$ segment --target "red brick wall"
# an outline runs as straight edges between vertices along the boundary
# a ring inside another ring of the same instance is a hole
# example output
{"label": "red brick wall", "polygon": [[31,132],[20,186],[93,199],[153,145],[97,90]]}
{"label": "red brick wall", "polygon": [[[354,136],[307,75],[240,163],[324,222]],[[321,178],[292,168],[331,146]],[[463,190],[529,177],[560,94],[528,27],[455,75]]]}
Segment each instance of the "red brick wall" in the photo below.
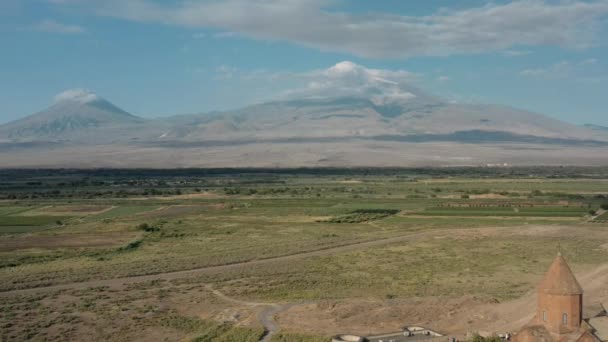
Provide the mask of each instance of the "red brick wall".
{"label": "red brick wall", "polygon": [[[573,295],[563,296],[546,294],[542,292],[538,294],[538,305],[536,319],[538,323],[544,325],[551,333],[557,333],[572,332],[580,327],[582,319],[582,295]],[[562,324],[563,314],[567,314],[567,325]],[[546,311],[546,322],[543,318],[543,311]]]}

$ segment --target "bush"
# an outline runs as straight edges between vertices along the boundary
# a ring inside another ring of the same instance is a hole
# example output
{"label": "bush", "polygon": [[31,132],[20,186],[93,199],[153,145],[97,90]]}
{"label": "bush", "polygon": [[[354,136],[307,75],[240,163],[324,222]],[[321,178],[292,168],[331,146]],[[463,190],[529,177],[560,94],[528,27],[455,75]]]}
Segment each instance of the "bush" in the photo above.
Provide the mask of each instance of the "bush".
{"label": "bush", "polygon": [[608,210],[608,202],[604,203],[602,203],[600,207],[604,210]]}
{"label": "bush", "polygon": [[142,223],[137,226],[137,229],[142,230],[146,232],[156,232],[160,230],[159,228],[151,226],[150,225],[146,223]]}
{"label": "bush", "polygon": [[322,221],[320,222],[333,223],[360,223],[378,220],[397,214],[400,210],[388,209],[359,209],[344,215],[334,217],[326,221]]}
{"label": "bush", "polygon": [[143,242],[142,240],[136,240],[129,243],[125,246],[119,248],[120,251],[131,251],[139,248]]}
{"label": "bush", "polygon": [[473,335],[469,341],[470,342],[503,342],[503,340],[499,337],[495,335],[488,337],[484,337],[476,333],[476,334]]}

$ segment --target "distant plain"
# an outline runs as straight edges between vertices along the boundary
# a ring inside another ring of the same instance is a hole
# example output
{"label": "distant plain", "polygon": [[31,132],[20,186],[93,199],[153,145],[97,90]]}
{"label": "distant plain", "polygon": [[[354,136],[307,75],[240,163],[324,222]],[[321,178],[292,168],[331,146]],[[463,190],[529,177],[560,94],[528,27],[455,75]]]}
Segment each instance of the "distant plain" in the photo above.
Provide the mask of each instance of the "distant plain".
{"label": "distant plain", "polygon": [[267,320],[275,320],[281,331],[273,331],[273,341],[322,341],[339,331],[365,334],[391,331],[405,324],[424,324],[436,329],[456,333],[489,329],[515,329],[519,323],[514,317],[529,309],[525,300],[557,250],[562,249],[576,272],[583,277],[592,273],[594,281],[585,285],[589,300],[608,300],[594,283],[608,276],[608,226],[599,207],[608,201],[608,171],[602,168],[542,168],[219,170],[58,170],[2,171],[0,210],[0,297],[0,336],[4,339],[55,340],[68,337],[121,340],[143,340],[258,341],[267,329]]}

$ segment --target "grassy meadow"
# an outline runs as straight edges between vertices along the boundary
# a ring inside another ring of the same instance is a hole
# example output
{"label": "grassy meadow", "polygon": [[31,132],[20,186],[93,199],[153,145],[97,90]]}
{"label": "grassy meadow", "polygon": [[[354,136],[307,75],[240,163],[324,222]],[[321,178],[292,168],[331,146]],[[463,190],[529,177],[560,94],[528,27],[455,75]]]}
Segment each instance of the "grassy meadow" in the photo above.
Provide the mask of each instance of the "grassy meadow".
{"label": "grassy meadow", "polygon": [[[273,170],[196,170],[0,171],[0,293],[11,297],[0,305],[0,340],[43,340],[71,336],[85,336],[95,339],[126,340],[258,341],[265,331],[257,316],[262,306],[249,303],[294,303],[330,300],[422,298],[475,296],[500,301],[516,299],[532,289],[557,251],[561,249],[571,263],[584,270],[608,262],[608,225],[591,221],[592,212],[608,201],[608,170],[567,168],[483,169]],[[286,328],[271,341],[323,341],[328,336],[305,336]],[[126,285],[114,279],[150,275],[139,289],[137,280]],[[212,286],[230,299],[219,298],[205,286]],[[607,220],[606,213],[595,220]],[[171,273],[202,269],[192,273]]]}

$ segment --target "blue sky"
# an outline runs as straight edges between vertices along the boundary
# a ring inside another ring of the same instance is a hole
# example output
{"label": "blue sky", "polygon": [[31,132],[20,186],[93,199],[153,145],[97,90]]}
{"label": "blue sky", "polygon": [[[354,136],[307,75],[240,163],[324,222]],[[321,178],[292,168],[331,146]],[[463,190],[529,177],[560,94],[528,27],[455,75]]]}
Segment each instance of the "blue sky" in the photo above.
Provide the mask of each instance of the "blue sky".
{"label": "blue sky", "polygon": [[79,88],[92,90],[133,114],[149,117],[227,109],[278,98],[320,85],[324,94],[361,87],[361,79],[345,78],[339,84],[328,82],[327,71],[339,62],[351,61],[358,71],[378,75],[392,82],[403,82],[457,102],[502,104],[535,111],[570,122],[608,125],[606,105],[608,76],[608,0],[571,1],[527,0],[518,1],[444,0],[409,1],[395,0],[214,0],[169,1],[149,0],[1,0],[0,8],[0,124],[27,115],[51,105],[55,95],[68,89]]}

